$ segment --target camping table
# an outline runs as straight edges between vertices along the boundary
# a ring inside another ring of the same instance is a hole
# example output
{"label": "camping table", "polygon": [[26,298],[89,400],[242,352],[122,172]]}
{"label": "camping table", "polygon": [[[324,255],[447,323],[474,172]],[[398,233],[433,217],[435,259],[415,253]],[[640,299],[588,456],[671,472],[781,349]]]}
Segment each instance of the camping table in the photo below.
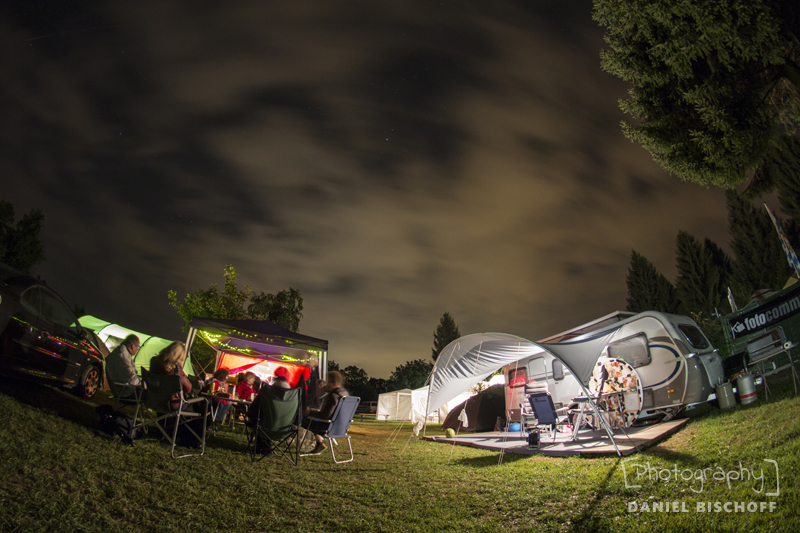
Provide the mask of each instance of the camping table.
{"label": "camping table", "polygon": [[594,399],[598,400],[602,397],[608,397],[616,395],[620,395],[623,393],[620,391],[616,391],[614,392],[604,393],[596,397],[591,398],[582,396],[573,398],[572,401],[580,404],[580,409],[573,430],[572,441],[577,440],[577,435],[584,415],[585,407],[586,402],[590,401],[590,399]]}
{"label": "camping table", "polygon": [[[199,394],[199,396],[204,397],[210,400],[220,400],[227,401],[235,405],[242,405],[246,407],[250,406],[252,403],[251,401],[242,399],[223,396],[219,395],[211,394],[204,392]],[[212,421],[215,417],[218,406],[216,409],[213,402],[210,402],[212,410]]]}

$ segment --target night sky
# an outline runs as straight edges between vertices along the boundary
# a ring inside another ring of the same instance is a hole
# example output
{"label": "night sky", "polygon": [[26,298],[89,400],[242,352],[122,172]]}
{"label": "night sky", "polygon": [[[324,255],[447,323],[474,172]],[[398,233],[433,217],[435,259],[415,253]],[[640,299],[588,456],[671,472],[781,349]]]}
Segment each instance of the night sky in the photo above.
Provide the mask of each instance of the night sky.
{"label": "night sky", "polygon": [[0,9],[1,197],[13,203],[19,216],[33,208],[43,209],[46,261],[35,271],[69,302],[83,305],[89,314],[151,334],[181,340],[181,319],[167,303],[167,290],[176,289],[180,295],[223,282],[224,265],[234,264],[240,283],[271,294],[291,286],[301,290],[305,306],[300,332],[330,340],[329,356],[341,365],[359,365],[372,376],[386,378],[401,362],[430,356],[434,330],[445,310],[453,314],[462,334],[495,331],[537,340],[625,307],[625,278],[632,248],[646,256],[669,278],[675,280],[675,240],[678,229],[728,245],[724,192],[682,182],[657,166],[646,151],[622,136],[617,100],[627,92],[624,84],[598,67],[603,32],[591,18],[591,2],[553,0],[532,2],[109,2],[5,3]]}

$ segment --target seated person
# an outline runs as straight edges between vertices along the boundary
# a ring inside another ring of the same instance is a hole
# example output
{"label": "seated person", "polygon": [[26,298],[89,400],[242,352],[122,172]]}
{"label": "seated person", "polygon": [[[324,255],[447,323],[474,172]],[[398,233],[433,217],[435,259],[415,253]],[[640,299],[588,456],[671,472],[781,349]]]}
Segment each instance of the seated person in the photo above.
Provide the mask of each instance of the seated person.
{"label": "seated person", "polygon": [[[184,370],[186,355],[184,344],[179,341],[174,341],[155,356],[150,363],[150,371],[155,374],[166,375],[180,375],[181,388],[185,398],[192,392],[192,384]],[[192,448],[197,448],[202,444],[181,424],[178,433],[178,441],[179,445]],[[198,435],[203,432],[204,417],[198,417],[189,423]],[[169,408],[174,411],[181,409],[179,393],[175,393],[169,400]],[[197,412],[197,404],[183,405],[183,412]],[[164,429],[169,432],[170,426]],[[171,423],[175,423],[174,418]]]}
{"label": "seated person", "polygon": [[[192,389],[192,385],[183,368],[186,356],[184,345],[181,341],[175,341],[169,345],[158,353],[150,362],[150,371],[155,374],[168,375],[176,375],[180,376],[181,387],[185,396],[191,393]],[[172,410],[177,410],[180,406],[180,395],[177,393],[170,398],[169,404]]]}
{"label": "seated person", "polygon": [[282,376],[277,376],[273,381],[272,385],[268,385],[265,381],[262,386],[257,395],[246,411],[246,420],[245,422],[249,427],[254,428],[257,424],[256,416],[261,405],[260,396],[263,393],[272,388],[291,389],[291,386],[286,378]]}
{"label": "seated person", "polygon": [[[126,337],[123,342],[114,349],[105,359],[106,369],[106,374],[112,388],[112,392],[118,396],[122,394],[124,389],[123,387],[116,386],[116,384],[129,385],[137,387],[141,386],[142,382],[140,377],[137,372],[132,358],[138,353],[140,346],[140,340],[136,335],[132,334]],[[127,388],[129,397],[133,395],[131,390]]]}
{"label": "seated person", "polygon": [[[213,374],[213,378],[201,391],[211,394],[216,394],[227,397],[227,393],[224,392],[226,381],[230,373],[228,369],[219,369]],[[231,405],[229,401],[218,399],[212,399],[213,404],[216,409],[216,413],[214,417],[212,429],[216,431],[225,418]]]}
{"label": "seated person", "polygon": [[245,375],[243,380],[236,386],[236,396],[240,399],[251,401],[252,396],[258,392],[255,387],[256,375],[252,372],[248,371]]}
{"label": "seated person", "polygon": [[271,387],[275,387],[285,389],[291,389],[291,385],[285,377],[281,376],[274,377]]}
{"label": "seated person", "polygon": [[[310,409],[305,416],[324,419],[330,420],[340,400],[349,394],[344,388],[345,378],[343,374],[337,371],[332,371],[328,375],[327,393],[319,409]],[[318,455],[327,449],[322,436],[328,429],[329,423],[321,422],[314,420],[307,419],[302,422],[304,427],[315,434],[315,438],[317,443],[312,453]]]}
{"label": "seated person", "polygon": [[327,388],[327,384],[326,380],[322,379],[318,379],[315,384],[314,391],[314,395],[310,404],[311,409],[320,409],[327,393],[326,388]]}

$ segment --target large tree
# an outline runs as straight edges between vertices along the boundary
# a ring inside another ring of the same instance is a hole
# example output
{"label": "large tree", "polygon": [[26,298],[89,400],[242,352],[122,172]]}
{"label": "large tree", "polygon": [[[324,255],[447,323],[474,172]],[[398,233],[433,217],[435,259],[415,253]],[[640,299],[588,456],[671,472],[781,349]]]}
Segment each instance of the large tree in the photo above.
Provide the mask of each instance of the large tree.
{"label": "large tree", "polygon": [[[686,314],[693,313],[703,313],[711,317],[711,309],[718,308],[724,294],[721,290],[720,278],[722,274],[714,261],[712,251],[705,246],[697,239],[686,231],[679,231],[676,244],[676,258],[678,274],[675,287],[683,309]],[[714,248],[719,251],[718,247]]]}
{"label": "large tree", "polygon": [[800,140],[796,137],[787,137],[780,151],[773,159],[769,168],[769,174],[777,192],[781,210],[788,218],[783,228],[786,234],[796,251],[800,251]]}
{"label": "large tree", "polygon": [[367,401],[376,401],[378,394],[373,386],[369,377],[365,370],[354,365],[346,366],[341,372],[345,375],[345,387],[351,396],[358,396],[362,402]]}
{"label": "large tree", "polygon": [[299,332],[299,324],[302,317],[303,299],[298,289],[290,288],[274,294],[266,294],[262,291],[260,294],[251,296],[251,302],[247,309],[248,315],[253,318],[259,320],[267,319],[286,328],[291,331],[295,332]]}
{"label": "large tree", "polygon": [[[242,291],[237,288],[238,274],[233,265],[226,265],[224,272],[225,283],[220,291],[215,283],[207,289],[199,289],[193,293],[186,295],[183,301],[179,301],[175,290],[169,290],[167,295],[169,304],[176,309],[184,321],[183,331],[188,331],[193,317],[205,317],[229,319],[243,319],[262,320],[267,319],[293,332],[298,332],[303,307],[300,292],[292,288],[280,292],[276,295],[261,293],[254,297],[252,287],[246,286]],[[204,344],[199,342],[193,349],[193,356],[204,368],[213,356],[213,351]]]}
{"label": "large tree", "polygon": [[461,337],[459,329],[449,312],[445,312],[441,318],[439,324],[434,333],[434,344],[432,348],[432,357],[434,361],[436,360],[444,347],[445,347],[453,341]]}
{"label": "large tree", "polygon": [[633,312],[640,312],[651,310],[672,313],[679,313],[680,306],[675,288],[666,277],[661,274],[650,261],[635,251],[631,252],[631,261],[626,280],[628,290],[627,305],[627,310]]}
{"label": "large tree", "polygon": [[718,281],[717,294],[721,295],[720,300],[726,302],[725,308],[730,310],[727,297],[727,289],[730,283],[732,272],[732,262],[729,256],[714,242],[707,238],[704,241],[704,247],[711,255],[712,261],[719,274]]}
{"label": "large tree", "polygon": [[15,223],[14,206],[9,202],[0,199],[0,261],[25,273],[29,274],[39,264],[45,260],[40,234],[43,226],[44,216],[40,210],[34,209],[24,215]]}
{"label": "large tree", "polygon": [[187,294],[183,301],[179,303],[176,291],[172,290],[168,291],[168,303],[176,309],[184,320],[184,330],[188,331],[189,325],[193,317],[207,317],[233,319],[269,320],[293,332],[299,332],[299,324],[302,317],[303,301],[299,291],[291,287],[274,295],[262,293],[254,296],[251,286],[246,286],[242,291],[237,288],[238,273],[232,265],[227,265],[224,271],[225,282],[221,292],[214,283],[207,289],[199,289],[193,293]]}
{"label": "large tree", "polygon": [[634,123],[623,123],[623,132],[631,139],[643,145],[664,168],[682,178],[706,185],[732,186],[745,180],[749,171],[758,169],[769,158],[781,136],[792,133],[800,120],[800,31],[800,2],[793,0],[594,0],[594,19],[606,28],[605,41],[609,47],[601,52],[601,68],[629,83],[629,98],[620,101],[620,108],[634,119]]}
{"label": "large tree", "polygon": [[409,361],[397,367],[392,373],[389,379],[391,390],[410,389],[416,389],[424,386],[427,379],[433,369],[433,363],[423,359],[416,359],[418,360]]}
{"label": "large tree", "polygon": [[791,272],[776,232],[769,216],[763,206],[756,207],[733,190],[726,193],[731,240],[730,244],[734,254],[733,270],[731,278],[731,285],[735,297],[740,306],[747,303],[755,290],[762,289],[778,290],[782,288]]}

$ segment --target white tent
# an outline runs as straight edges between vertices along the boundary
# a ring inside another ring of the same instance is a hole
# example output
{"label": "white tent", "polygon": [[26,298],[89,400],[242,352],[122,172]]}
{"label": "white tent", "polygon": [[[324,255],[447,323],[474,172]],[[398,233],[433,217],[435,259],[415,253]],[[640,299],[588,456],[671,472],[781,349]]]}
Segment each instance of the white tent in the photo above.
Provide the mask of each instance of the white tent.
{"label": "white tent", "polygon": [[[422,422],[426,419],[427,404],[429,393],[429,387],[427,386],[412,391],[412,410],[409,419],[413,422]],[[439,422],[443,422],[452,409],[468,399],[473,393],[466,391],[456,396],[430,414],[429,417],[437,417]]]}
{"label": "white tent", "polygon": [[412,398],[412,389],[400,389],[402,390],[392,391],[379,395],[376,416],[377,420],[411,420]]}
{"label": "white tent", "polygon": [[[428,402],[426,412],[431,414],[455,397],[462,391],[468,389],[494,372],[506,365],[545,351],[549,352],[563,363],[579,381],[585,395],[590,396],[587,387],[595,365],[616,329],[604,331],[600,334],[581,337],[559,344],[536,343],[520,337],[501,333],[485,333],[468,335],[455,340],[443,349],[435,364],[431,378]],[[613,441],[612,433],[597,409],[595,402],[590,400],[589,404]]]}
{"label": "white tent", "polygon": [[[379,395],[376,417],[377,420],[405,420],[414,422],[423,421],[426,416],[426,410],[429,390],[427,386],[415,390],[405,389],[390,392]],[[438,421],[443,421],[452,408],[467,400],[472,394],[468,392],[462,392],[438,408],[435,412],[431,413],[430,417],[438,417]]]}

